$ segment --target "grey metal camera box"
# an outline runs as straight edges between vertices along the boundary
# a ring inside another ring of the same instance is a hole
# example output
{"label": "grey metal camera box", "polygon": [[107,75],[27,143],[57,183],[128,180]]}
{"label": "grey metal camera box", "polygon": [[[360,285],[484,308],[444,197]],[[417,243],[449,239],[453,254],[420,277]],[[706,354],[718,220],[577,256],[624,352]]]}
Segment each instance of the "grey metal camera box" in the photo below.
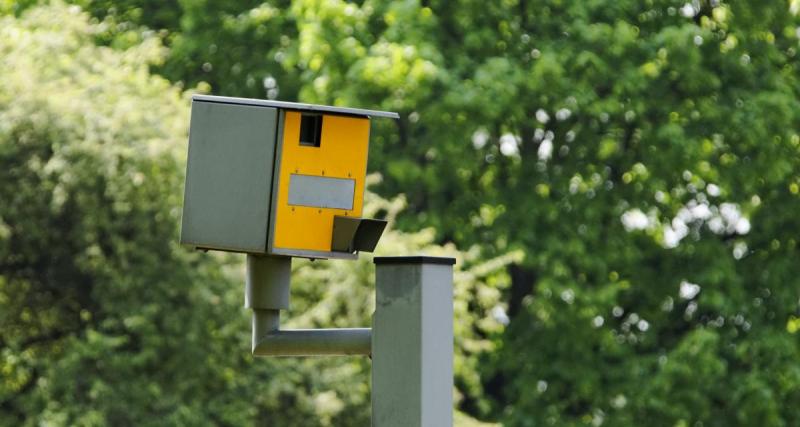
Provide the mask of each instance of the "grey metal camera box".
{"label": "grey metal camera box", "polygon": [[386,221],[361,218],[365,180],[370,117],[398,118],[397,113],[349,108],[266,100],[200,95],[193,95],[181,234],[181,243],[200,249],[317,258],[355,258],[358,251],[372,251],[383,230]]}

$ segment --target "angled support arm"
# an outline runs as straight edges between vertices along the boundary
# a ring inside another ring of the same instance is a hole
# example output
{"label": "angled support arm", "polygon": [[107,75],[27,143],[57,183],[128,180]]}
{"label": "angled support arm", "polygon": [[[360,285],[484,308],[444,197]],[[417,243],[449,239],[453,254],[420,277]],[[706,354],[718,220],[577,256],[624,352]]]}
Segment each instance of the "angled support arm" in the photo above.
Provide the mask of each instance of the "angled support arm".
{"label": "angled support arm", "polygon": [[253,313],[252,322],[252,353],[256,356],[309,356],[332,355],[371,355],[371,328],[313,329],[280,330],[279,325],[280,312],[276,310],[261,310],[255,309]]}
{"label": "angled support arm", "polygon": [[245,300],[245,306],[253,309],[252,322],[252,354],[256,356],[310,356],[333,355],[371,355],[371,328],[313,329],[280,330],[280,310],[289,308],[289,291],[291,267],[291,257],[269,257],[248,255]]}

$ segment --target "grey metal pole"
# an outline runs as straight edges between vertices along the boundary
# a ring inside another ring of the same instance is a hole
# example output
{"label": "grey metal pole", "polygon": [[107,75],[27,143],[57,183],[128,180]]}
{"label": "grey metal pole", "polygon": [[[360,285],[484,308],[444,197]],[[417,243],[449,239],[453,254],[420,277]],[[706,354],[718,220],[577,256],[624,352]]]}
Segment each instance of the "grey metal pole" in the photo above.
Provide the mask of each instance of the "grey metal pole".
{"label": "grey metal pole", "polygon": [[455,259],[418,256],[414,257],[376,257],[376,308],[373,323],[372,352],[372,427],[436,427],[453,426],[453,309],[452,270]]}
{"label": "grey metal pole", "polygon": [[248,254],[246,259],[245,308],[275,310],[288,309],[290,297],[291,266],[292,258],[283,256],[260,256]]}

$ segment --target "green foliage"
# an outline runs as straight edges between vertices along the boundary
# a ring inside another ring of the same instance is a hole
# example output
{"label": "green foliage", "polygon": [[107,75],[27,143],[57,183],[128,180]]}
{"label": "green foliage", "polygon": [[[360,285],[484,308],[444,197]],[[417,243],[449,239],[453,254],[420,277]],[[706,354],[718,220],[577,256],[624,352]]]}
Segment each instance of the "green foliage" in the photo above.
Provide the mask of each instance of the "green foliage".
{"label": "green foliage", "polygon": [[[526,259],[509,271],[514,282],[505,295],[512,321],[494,353],[481,366],[488,398],[479,390],[461,405],[472,413],[500,416],[511,425],[599,423],[625,425],[643,421],[666,425],[761,423],[780,426],[800,417],[792,405],[799,385],[793,363],[799,350],[793,325],[799,310],[795,283],[796,231],[798,136],[798,20],[785,0],[755,4],[744,2],[511,2],[321,2],[297,1],[277,19],[295,26],[282,27],[280,55],[273,56],[304,101],[395,109],[404,115],[397,128],[379,124],[371,165],[384,173],[383,195],[406,191],[412,213],[400,222],[401,227],[434,226],[440,240],[482,245],[486,254],[522,249]],[[275,54],[276,43],[251,43],[255,55]],[[680,287],[691,289],[696,282],[701,292],[681,298]],[[696,342],[703,343],[703,352],[692,351]],[[224,94],[230,86],[211,86]]]}
{"label": "green foliage", "polygon": [[[411,234],[392,231],[381,245],[388,252],[436,251],[433,242],[456,242],[468,270],[457,275],[457,384],[460,410],[513,425],[791,425],[799,419],[800,368],[797,215],[800,205],[800,37],[797,1],[509,1],[324,1],[216,2],[185,0],[176,3],[79,1],[104,23],[88,25],[84,19],[37,19],[47,8],[19,20],[6,17],[0,44],[4,81],[0,82],[1,127],[0,284],[3,353],[1,401],[10,417],[35,412],[77,424],[77,416],[110,420],[118,394],[102,406],[79,400],[45,412],[52,390],[67,391],[67,381],[116,358],[125,374],[163,389],[136,384],[144,393],[122,390],[134,409],[153,412],[154,396],[170,396],[162,411],[174,423],[238,423],[255,418],[284,426],[304,413],[331,425],[364,425],[367,421],[365,360],[251,361],[240,350],[248,327],[238,304],[241,266],[229,258],[189,255],[174,247],[186,111],[177,90],[148,75],[145,63],[175,83],[227,95],[277,98],[401,111],[401,121],[375,123],[369,166],[384,177],[375,187],[381,195],[406,194],[406,200],[372,198],[370,210],[395,216],[404,200],[409,208],[395,221],[400,230],[425,229]],[[364,324],[371,309],[369,260],[353,264],[297,263],[292,317],[302,325]],[[193,366],[176,349],[208,357],[185,382],[174,381],[160,365],[132,355],[147,349],[177,367]],[[144,315],[125,301],[129,288],[154,307],[143,324],[157,331],[124,324],[124,318]],[[18,14],[31,2],[0,3],[0,12]],[[171,337],[145,347],[140,337],[152,335]],[[168,310],[159,305],[168,289],[176,293]],[[123,383],[99,377],[98,391]],[[68,336],[27,343],[65,329]],[[259,397],[258,405],[240,403],[243,395]],[[58,283],[88,283],[88,292]],[[64,26],[53,41],[42,35]],[[503,307],[511,324],[501,325]],[[192,331],[168,329],[179,323]],[[163,53],[155,35],[170,49]]]}
{"label": "green foliage", "polygon": [[[369,421],[369,361],[363,358],[253,359],[249,354],[249,314],[242,308],[243,256],[207,255],[187,251],[177,245],[189,99],[167,81],[148,72],[148,65],[161,60],[164,51],[157,38],[139,35],[142,41],[126,48],[95,46],[96,36],[106,30],[75,7],[55,6],[28,9],[21,17],[0,17],[0,75],[0,248],[0,425],[235,425],[252,424],[298,426],[368,425]],[[457,375],[461,382],[474,388],[478,383],[476,359],[491,343],[485,337],[499,326],[490,311],[500,304],[500,292],[484,287],[482,280],[498,280],[497,273],[516,256],[501,257],[488,262],[478,260],[479,252],[460,254],[453,246],[435,247],[431,228],[410,234],[391,230],[383,237],[382,254],[425,252],[458,257],[460,264],[469,267],[458,272],[456,289],[459,344]],[[355,326],[368,324],[374,306],[373,265],[368,257],[355,262],[297,262],[294,268],[293,305],[288,326]],[[402,196],[389,201],[368,193],[366,214],[381,214],[392,221],[405,206]]]}
{"label": "green foliage", "polygon": [[[220,309],[220,298],[228,298],[220,270],[180,251],[175,241],[180,195],[186,99],[164,79],[148,75],[147,63],[161,54],[159,42],[153,38],[124,52],[94,46],[91,38],[96,29],[76,7],[60,6],[28,10],[23,18],[2,17],[0,48],[3,57],[0,87],[0,222],[3,232],[0,241],[0,330],[2,378],[0,382],[0,423],[7,425],[33,424],[72,425],[128,424],[135,420],[152,424],[212,422],[248,409],[224,392],[229,385],[213,363],[204,361],[209,355],[224,354],[226,341],[212,339],[227,314]],[[241,356],[225,362],[247,366]],[[227,416],[213,411],[222,407],[231,408]]]}

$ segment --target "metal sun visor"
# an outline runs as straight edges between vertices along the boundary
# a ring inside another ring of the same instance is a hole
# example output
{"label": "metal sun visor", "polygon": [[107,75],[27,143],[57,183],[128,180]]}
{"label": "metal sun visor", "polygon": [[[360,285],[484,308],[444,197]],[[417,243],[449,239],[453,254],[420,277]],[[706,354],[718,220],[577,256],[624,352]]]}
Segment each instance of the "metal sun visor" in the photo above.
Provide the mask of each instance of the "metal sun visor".
{"label": "metal sun visor", "polygon": [[344,216],[335,216],[334,219],[331,251],[352,253],[358,251],[369,252],[373,252],[387,224],[386,220],[359,218]]}

